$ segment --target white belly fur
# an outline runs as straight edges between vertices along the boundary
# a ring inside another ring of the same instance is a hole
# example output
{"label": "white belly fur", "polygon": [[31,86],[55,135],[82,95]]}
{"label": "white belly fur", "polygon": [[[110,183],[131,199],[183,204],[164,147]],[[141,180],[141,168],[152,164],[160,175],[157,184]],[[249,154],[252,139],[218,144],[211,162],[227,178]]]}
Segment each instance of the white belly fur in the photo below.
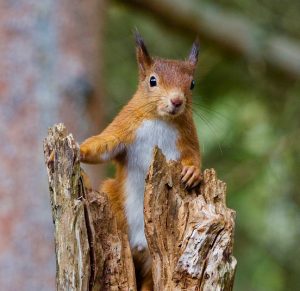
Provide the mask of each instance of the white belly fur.
{"label": "white belly fur", "polygon": [[134,143],[129,146],[127,150],[127,155],[128,159],[127,170],[128,175],[126,181],[126,199],[125,203],[126,213],[129,229],[129,237],[131,248],[137,247],[139,249],[147,248],[147,244],[144,232],[143,205],[144,195],[145,178],[152,159],[153,150],[156,145],[160,148],[166,157],[167,160],[177,160],[180,158],[180,154],[177,148],[176,144],[178,136],[178,132],[176,128],[161,120],[147,120],[142,122],[142,123],[137,130]]}

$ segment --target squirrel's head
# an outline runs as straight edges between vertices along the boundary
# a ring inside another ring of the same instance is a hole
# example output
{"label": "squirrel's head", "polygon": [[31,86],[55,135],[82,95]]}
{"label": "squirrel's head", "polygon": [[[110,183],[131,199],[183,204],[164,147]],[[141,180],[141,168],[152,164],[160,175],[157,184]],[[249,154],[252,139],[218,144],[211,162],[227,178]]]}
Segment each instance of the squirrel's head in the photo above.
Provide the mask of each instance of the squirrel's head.
{"label": "squirrel's head", "polygon": [[175,117],[184,112],[187,106],[191,101],[192,91],[195,85],[194,74],[198,58],[199,50],[199,43],[197,39],[194,43],[187,59],[183,61],[175,60],[168,60],[157,58],[152,58],[149,54],[141,35],[136,31],[135,35],[136,43],[136,52],[139,69],[139,90],[144,98],[147,98],[146,102],[149,102],[148,110],[156,110],[157,115],[164,117]]}

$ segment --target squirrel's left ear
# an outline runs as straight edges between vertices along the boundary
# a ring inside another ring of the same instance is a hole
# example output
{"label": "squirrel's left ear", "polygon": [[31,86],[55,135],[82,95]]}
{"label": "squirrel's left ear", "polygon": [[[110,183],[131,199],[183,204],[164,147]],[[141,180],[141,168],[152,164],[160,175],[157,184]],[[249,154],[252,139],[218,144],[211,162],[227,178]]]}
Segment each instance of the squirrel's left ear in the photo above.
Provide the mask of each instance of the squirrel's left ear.
{"label": "squirrel's left ear", "polygon": [[198,37],[197,37],[192,46],[188,59],[188,61],[194,65],[195,66],[197,64],[199,52],[200,45]]}
{"label": "squirrel's left ear", "polygon": [[137,60],[139,67],[140,72],[144,77],[146,74],[146,69],[150,67],[152,63],[152,59],[149,54],[144,42],[144,41],[137,29],[136,29],[134,33],[135,34],[136,50],[136,54]]}

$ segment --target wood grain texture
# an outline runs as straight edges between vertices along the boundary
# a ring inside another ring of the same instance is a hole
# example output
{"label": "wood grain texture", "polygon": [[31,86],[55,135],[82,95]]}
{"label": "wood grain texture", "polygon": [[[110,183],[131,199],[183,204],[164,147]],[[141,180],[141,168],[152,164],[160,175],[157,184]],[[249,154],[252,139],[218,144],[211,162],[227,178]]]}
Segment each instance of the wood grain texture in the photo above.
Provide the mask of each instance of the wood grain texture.
{"label": "wood grain texture", "polygon": [[[44,145],[45,159],[48,171],[50,195],[51,200],[53,220],[55,228],[55,243],[57,270],[56,275],[56,290],[136,290],[134,269],[130,250],[127,235],[119,231],[106,194],[97,192],[90,189],[88,179],[80,168],[79,157],[79,147],[71,134],[67,134],[66,129],[61,123],[49,129],[48,136],[45,140]],[[53,159],[49,159],[53,151]]]}
{"label": "wood grain texture", "polygon": [[[216,178],[215,170],[205,170],[202,185],[191,191],[186,190],[180,180],[181,165],[177,162],[167,162],[160,150],[155,148],[153,160],[146,180],[144,204],[144,213],[145,231],[149,248],[152,258],[152,267],[155,290],[232,290],[236,265],[236,260],[232,254],[235,212],[227,208],[225,202],[226,184]],[[78,145],[61,123],[49,129],[48,137],[44,140],[44,150],[49,179],[49,185],[55,234],[55,242],[57,269],[56,276],[56,286],[58,290],[136,290],[135,275],[127,234],[120,232],[108,198],[105,193],[99,193],[91,189],[87,176],[80,168]]]}
{"label": "wood grain texture", "polygon": [[204,171],[204,181],[199,189],[191,191],[184,189],[180,180],[181,165],[176,162],[167,162],[159,149],[155,149],[153,163],[150,168],[146,183],[144,204],[145,220],[145,231],[153,263],[153,274],[155,290],[232,290],[236,264],[236,260],[232,254],[235,211],[227,208],[225,202],[225,195],[226,187],[225,183],[217,179],[214,169]]}

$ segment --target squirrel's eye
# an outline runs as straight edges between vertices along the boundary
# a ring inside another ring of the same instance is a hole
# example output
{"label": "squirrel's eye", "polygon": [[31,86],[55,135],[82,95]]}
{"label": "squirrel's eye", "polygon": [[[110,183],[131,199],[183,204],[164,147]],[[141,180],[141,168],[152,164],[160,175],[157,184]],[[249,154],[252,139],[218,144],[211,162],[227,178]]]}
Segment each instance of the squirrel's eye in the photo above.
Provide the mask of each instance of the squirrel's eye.
{"label": "squirrel's eye", "polygon": [[151,76],[150,79],[150,86],[152,87],[157,86],[157,82],[155,77],[153,76]]}
{"label": "squirrel's eye", "polygon": [[195,86],[195,81],[193,79],[190,86],[190,90],[192,90]]}

